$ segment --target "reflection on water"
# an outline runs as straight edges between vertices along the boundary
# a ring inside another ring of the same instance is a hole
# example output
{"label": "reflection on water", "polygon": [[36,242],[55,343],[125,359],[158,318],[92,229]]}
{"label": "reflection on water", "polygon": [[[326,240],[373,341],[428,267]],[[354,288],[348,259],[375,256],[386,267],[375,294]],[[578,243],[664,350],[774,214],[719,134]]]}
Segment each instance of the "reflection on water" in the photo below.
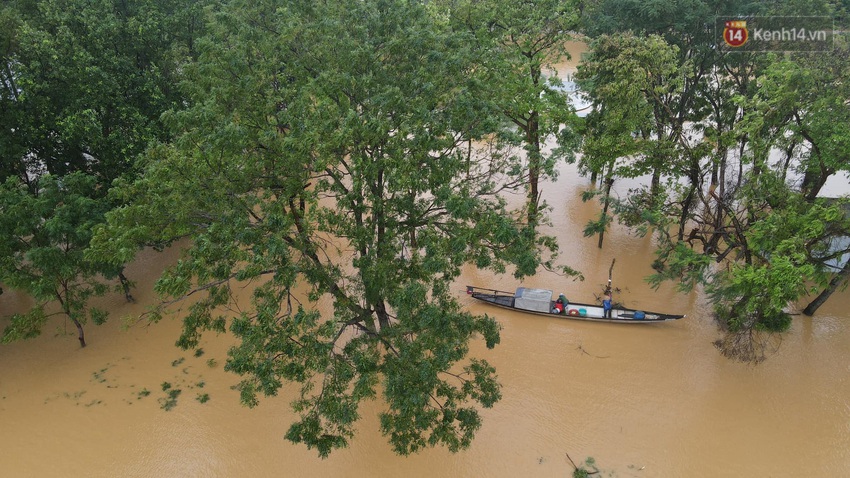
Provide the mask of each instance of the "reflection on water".
{"label": "reflection on water", "polygon": [[[722,358],[711,344],[718,336],[703,296],[676,294],[669,285],[653,292],[645,283],[653,248],[651,238],[637,239],[615,224],[602,249],[581,234],[585,223],[598,213],[598,204],[580,202],[581,191],[591,186],[566,164],[557,183],[544,185],[545,200],[553,207],[551,233],[558,237],[564,263],[583,271],[587,281],[579,282],[543,272],[523,285],[553,289],[590,301],[606,281],[611,260],[615,258],[614,281],[621,291],[617,299],[632,307],[689,314],[685,320],[648,326],[619,326],[519,314],[473,302],[462,290],[465,283],[510,290],[518,285],[513,278],[467,269],[457,286],[458,296],[472,312],[495,315],[503,326],[501,344],[491,351],[477,343],[472,352],[495,365],[504,388],[502,401],[483,413],[484,424],[470,450],[453,455],[439,448],[406,458],[394,456],[378,430],[379,402],[366,402],[355,442],[323,461],[302,447],[289,444],[282,438],[293,416],[287,407],[294,394],[288,390],[251,410],[239,406],[237,393],[230,388],[238,379],[221,369],[230,338],[210,335],[202,342],[203,356],[174,348],[180,324],[174,320],[122,330],[120,320],[86,330],[91,344],[82,350],[73,335],[60,335],[65,325],[59,320],[33,341],[0,346],[0,471],[10,477],[80,476],[93,477],[227,476],[370,477],[374,476],[565,477],[572,471],[564,453],[579,461],[591,455],[602,468],[622,477],[807,476],[850,476],[850,384],[848,292],[837,294],[812,318],[797,316],[776,353],[758,367],[734,363]],[[163,266],[175,260],[176,251],[164,254],[146,253],[127,272],[139,283],[138,304],[125,304],[118,295],[103,300],[115,316],[139,314],[153,298],[149,287]],[[3,315],[25,307],[25,298],[9,290],[0,297]],[[181,391],[177,406],[168,412],[161,410],[164,382]],[[619,194],[627,192],[628,181],[615,185]],[[204,404],[197,399],[204,393],[211,398]]]}

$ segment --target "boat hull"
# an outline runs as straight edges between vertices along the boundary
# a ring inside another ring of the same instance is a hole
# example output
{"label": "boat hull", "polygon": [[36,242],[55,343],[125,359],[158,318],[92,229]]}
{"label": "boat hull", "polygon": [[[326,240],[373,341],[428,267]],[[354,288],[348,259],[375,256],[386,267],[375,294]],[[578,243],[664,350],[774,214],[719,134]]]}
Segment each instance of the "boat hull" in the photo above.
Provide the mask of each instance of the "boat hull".
{"label": "boat hull", "polygon": [[[513,293],[479,288],[467,285],[467,293],[474,299],[499,307],[520,312],[557,318],[589,321],[596,322],[641,324],[671,321],[686,317],[682,315],[667,314],[623,308],[612,308],[611,317],[605,317],[603,307],[593,304],[569,302],[565,312],[558,314],[551,312],[555,306],[555,301],[550,301],[550,306],[546,312],[521,308],[515,306],[517,296]],[[641,311],[644,318],[638,318]],[[581,310],[584,314],[579,313]]]}

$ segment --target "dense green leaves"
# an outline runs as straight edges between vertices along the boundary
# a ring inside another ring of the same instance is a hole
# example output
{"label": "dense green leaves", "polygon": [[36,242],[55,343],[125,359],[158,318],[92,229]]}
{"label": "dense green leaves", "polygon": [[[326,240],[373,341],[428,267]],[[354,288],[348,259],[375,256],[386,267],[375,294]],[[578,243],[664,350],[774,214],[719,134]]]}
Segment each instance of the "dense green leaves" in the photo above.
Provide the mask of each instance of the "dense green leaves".
{"label": "dense green leaves", "polygon": [[[353,0],[329,4],[232,2],[213,13],[212,35],[198,42],[199,61],[185,67],[187,78],[182,86],[192,107],[165,115],[178,132],[175,140],[152,148],[146,156],[143,176],[135,182],[120,182],[112,197],[129,205],[110,212],[108,227],[99,230],[92,248],[122,262],[142,245],[165,245],[187,236],[191,240],[181,260],[158,280],[156,289],[167,298],[198,297],[189,308],[179,346],[196,347],[203,332],[228,330],[238,338],[225,367],[243,377],[239,386],[243,403],[253,406],[288,383],[300,384],[300,397],[292,404],[299,417],[286,435],[325,456],[352,438],[361,400],[381,395],[387,404],[380,423],[397,453],[411,453],[425,446],[445,445],[453,451],[468,446],[480,423],[477,406],[491,407],[500,397],[494,370],[485,361],[467,358],[470,342],[482,337],[489,348],[498,343],[498,325],[491,319],[462,312],[450,287],[467,263],[522,275],[533,273],[550,243],[523,229],[498,193],[517,184],[510,154],[486,154],[472,145],[494,134],[498,120],[465,33],[451,32],[418,3],[402,1],[361,2]],[[250,287],[252,303],[235,306],[232,292],[235,287]]]}
{"label": "dense green leaves", "polygon": [[[824,300],[847,275],[831,271],[826,263],[845,257],[847,251],[840,238],[848,235],[847,223],[836,204],[818,196],[828,178],[847,169],[847,94],[845,86],[847,55],[843,39],[837,40],[833,51],[791,55],[720,53],[704,24],[709,13],[732,14],[719,4],[704,2],[657,2],[642,4],[628,0],[607,0],[593,3],[587,12],[589,30],[602,34],[593,42],[588,61],[579,67],[579,83],[595,105],[587,119],[582,146],[582,169],[595,174],[605,173],[605,178],[652,176],[649,185],[630,192],[629,197],[614,202],[617,219],[642,234],[655,230],[658,248],[649,282],[656,286],[666,280],[674,280],[684,292],[705,284],[714,299],[720,321],[734,336],[722,346],[743,347],[748,353],[728,353],[738,358],[760,357],[749,348],[757,331],[784,331],[789,325],[788,306],[822,287]],[[796,12],[793,1],[774,5],[744,3],[734,7],[736,13],[788,14]],[[603,231],[607,220],[604,210],[601,219],[588,225],[587,234]]]}
{"label": "dense green leaves", "polygon": [[519,2],[509,0],[438,1],[436,5],[444,5],[458,30],[470,32],[480,55],[476,69],[486,77],[488,85],[487,94],[503,114],[509,125],[501,130],[501,137],[507,142],[524,147],[528,204],[527,219],[530,228],[534,229],[541,219],[539,212],[542,208],[539,184],[542,179],[556,177],[557,160],[562,159],[565,148],[546,153],[543,147],[544,142],[558,133],[574,116],[554,65],[567,57],[566,44],[578,27],[579,5],[572,1],[554,0]]}
{"label": "dense green leaves", "polygon": [[12,26],[4,57],[6,95],[4,105],[16,125],[0,131],[0,143],[6,145],[7,161],[11,168],[6,174],[15,174],[25,180],[27,170],[32,175],[44,170],[59,176],[81,169],[97,176],[103,184],[133,170],[135,156],[153,139],[164,137],[159,115],[179,100],[171,86],[180,54],[186,53],[172,36],[177,24],[170,23],[183,15],[177,2],[148,2],[118,3],[107,0],[88,2],[72,0],[47,0],[36,2],[13,2],[4,9]]}
{"label": "dense green leaves", "polygon": [[[198,35],[200,3],[175,0],[131,2],[58,0],[4,2],[0,10],[0,55],[2,59],[0,95],[0,180],[4,181],[0,211],[0,241],[6,246],[0,278],[6,285],[32,293],[40,307],[50,300],[57,300],[64,314],[75,323],[84,346],[82,325],[88,318],[97,324],[106,319],[106,312],[88,309],[87,298],[104,293],[104,285],[94,279],[97,274],[109,279],[118,276],[129,301],[131,285],[122,272],[125,261],[112,257],[107,263],[98,251],[87,251],[92,229],[102,222],[106,211],[117,204],[106,197],[114,179],[134,180],[137,172],[136,159],[151,141],[167,138],[160,116],[167,109],[183,102],[173,85],[181,64],[193,54],[194,37]],[[47,317],[40,308],[14,318],[4,340],[31,336],[39,331]],[[122,255],[130,258],[136,247]]]}
{"label": "dense green leaves", "polygon": [[30,312],[13,316],[10,326],[4,331],[3,341],[30,338],[39,334],[48,317],[45,311],[45,303],[58,300],[61,312],[76,325],[81,346],[86,346],[82,326],[90,317],[95,324],[105,321],[105,312],[88,307],[88,298],[106,293],[107,287],[97,275],[101,274],[114,276],[117,272],[114,267],[102,261],[85,257],[84,252],[90,240],[93,226],[101,222],[110,204],[103,198],[97,199],[95,178],[81,173],[74,173],[61,178],[44,175],[38,183],[38,194],[31,194],[27,186],[11,176],[0,187],[0,248],[0,280],[7,286],[27,291],[38,302]]}

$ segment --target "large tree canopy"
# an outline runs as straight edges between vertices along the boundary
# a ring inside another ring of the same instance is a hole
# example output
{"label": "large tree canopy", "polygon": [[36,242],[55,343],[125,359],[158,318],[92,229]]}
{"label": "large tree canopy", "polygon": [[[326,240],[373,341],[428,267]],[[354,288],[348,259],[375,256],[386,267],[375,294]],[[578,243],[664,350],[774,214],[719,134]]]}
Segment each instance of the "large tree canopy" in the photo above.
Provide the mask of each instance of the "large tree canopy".
{"label": "large tree canopy", "polygon": [[[95,248],[124,263],[143,244],[166,244],[184,236],[192,239],[182,259],[157,282],[157,290],[168,297],[179,298],[198,292],[202,297],[189,308],[179,346],[194,347],[204,330],[231,331],[240,341],[229,353],[227,369],[242,375],[242,400],[252,406],[260,395],[274,395],[285,382],[301,383],[301,398],[293,404],[300,417],[286,436],[326,455],[352,438],[360,401],[382,392],[387,408],[381,415],[381,428],[399,454],[439,444],[454,450],[467,446],[481,423],[475,404],[488,407],[501,397],[493,368],[485,360],[467,359],[471,339],[482,337],[489,348],[499,342],[498,326],[493,319],[461,311],[450,285],[466,264],[503,271],[512,263],[516,275],[531,274],[542,260],[532,235],[524,234],[498,194],[504,187],[520,187],[511,155],[481,155],[473,144],[494,131],[497,113],[487,102],[464,37],[441,29],[417,1],[335,2],[232,2],[214,14],[213,35],[200,46],[201,60],[187,69],[186,89],[195,106],[168,116],[180,133],[176,140],[150,151],[142,180],[124,184],[117,192],[129,205],[110,213],[109,227],[100,231]],[[252,301],[229,313],[233,287],[253,283]],[[332,315],[319,315],[315,302],[332,303]]]}
{"label": "large tree canopy", "polygon": [[7,28],[2,34],[2,93],[0,100],[6,118],[14,120],[14,124],[0,130],[0,147],[5,159],[0,174],[13,174],[25,182],[45,172],[60,176],[76,170],[96,175],[102,184],[133,170],[135,156],[143,151],[149,141],[164,136],[159,118],[163,111],[180,101],[173,86],[179,62],[190,53],[192,17],[196,8],[178,0],[132,2],[60,0],[9,1],[0,12],[0,19]]}
{"label": "large tree canopy", "polygon": [[524,147],[527,174],[528,224],[532,230],[542,218],[538,211],[544,206],[541,202],[540,181],[556,177],[556,163],[567,149],[556,149],[550,152],[545,151],[544,143],[559,132],[575,116],[554,65],[569,58],[566,46],[578,27],[579,8],[575,1],[545,0],[530,2],[520,2],[509,0],[441,0],[433,3],[441,6],[451,18],[454,27],[471,34],[480,55],[478,70],[486,76],[489,86],[488,92],[503,113],[508,126],[501,131],[504,139]]}
{"label": "large tree canopy", "polygon": [[83,259],[93,225],[103,221],[105,211],[115,205],[105,197],[115,177],[134,178],[136,158],[151,141],[167,138],[160,117],[165,110],[183,102],[174,84],[181,63],[191,55],[202,3],[179,0],[155,0],[134,2],[62,0],[13,0],[0,6],[0,197],[0,245],[5,249],[0,266],[0,278],[6,286],[28,291],[39,305],[26,314],[15,316],[2,339],[28,338],[39,333],[46,318],[46,303],[54,299],[77,328],[81,345],[86,345],[82,325],[93,314],[99,323],[107,314],[88,308],[87,297],[105,290],[98,278],[119,276],[129,300],[129,283],[121,272],[124,264],[107,264],[93,256]]}
{"label": "large tree canopy", "polygon": [[38,183],[38,192],[33,194],[17,178],[11,177],[0,185],[0,262],[0,279],[5,285],[28,292],[37,302],[29,312],[14,315],[2,335],[3,342],[37,336],[50,315],[45,306],[53,300],[60,304],[60,312],[74,324],[81,346],[86,347],[83,325],[90,319],[97,324],[104,321],[107,315],[105,311],[87,306],[90,296],[104,294],[108,289],[99,274],[117,275],[120,269],[97,259],[83,257],[95,225],[102,222],[109,205],[107,199],[96,193],[97,185],[94,177],[78,172],[59,178],[45,175]]}
{"label": "large tree canopy", "polygon": [[[729,334],[720,344],[725,354],[747,360],[761,360],[759,331],[784,331],[790,325],[787,306],[820,289],[819,297],[803,310],[811,314],[846,278],[850,268],[846,264],[836,272],[831,264],[848,253],[842,239],[850,234],[840,201],[818,197],[828,178],[847,169],[847,96],[844,78],[847,67],[847,49],[843,39],[837,39],[832,50],[810,54],[724,53],[712,45],[709,28],[689,13],[664,17],[686,5],[691,12],[719,12],[720,5],[710,2],[658,2],[645,6],[629,0],[605,0],[593,4],[588,12],[596,28],[615,32],[595,39],[588,61],[580,67],[579,79],[596,106],[586,125],[582,162],[587,169],[625,178],[652,173],[651,185],[637,189],[614,207],[620,220],[644,233],[653,230],[658,236],[654,274],[648,278],[655,286],[664,280],[676,280],[684,291],[702,283],[711,294],[720,323]],[[794,1],[774,5],[740,4],[734,11],[743,13],[761,8],[764,15],[796,13]],[[590,231],[603,230],[609,219],[603,212],[602,219],[588,226]],[[815,2],[812,12],[827,12],[827,2]],[[633,31],[658,35],[637,36]]]}

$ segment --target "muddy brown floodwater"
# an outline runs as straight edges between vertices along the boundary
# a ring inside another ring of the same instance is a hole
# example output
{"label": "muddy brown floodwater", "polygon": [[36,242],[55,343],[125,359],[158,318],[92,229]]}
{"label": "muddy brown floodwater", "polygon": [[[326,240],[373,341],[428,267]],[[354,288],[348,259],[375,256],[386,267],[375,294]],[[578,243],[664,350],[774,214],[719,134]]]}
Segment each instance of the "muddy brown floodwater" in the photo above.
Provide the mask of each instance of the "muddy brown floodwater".
{"label": "muddy brown floodwater", "polygon": [[[238,379],[222,370],[230,337],[210,335],[202,341],[203,356],[174,348],[179,329],[177,319],[124,330],[115,318],[102,327],[87,326],[89,346],[80,350],[71,325],[53,321],[38,339],[0,346],[0,476],[17,477],[532,477],[567,477],[572,471],[565,454],[578,461],[592,456],[603,470],[617,477],[841,477],[850,474],[850,293],[837,293],[814,317],[796,316],[777,351],[758,367],[725,360],[711,344],[719,336],[702,294],[677,295],[668,284],[654,292],[644,283],[652,256],[652,239],[637,239],[615,224],[600,251],[595,240],[581,237],[584,224],[599,211],[597,203],[581,203],[581,192],[591,185],[566,164],[557,183],[543,185],[546,199],[551,206],[552,229],[562,248],[562,262],[583,271],[587,280],[578,283],[544,272],[526,281],[524,285],[553,288],[571,297],[591,299],[606,280],[611,259],[616,258],[614,282],[622,291],[617,298],[632,307],[689,314],[685,320],[648,326],[589,323],[514,313],[474,303],[462,291],[466,283],[511,290],[518,285],[513,278],[467,269],[457,285],[457,294],[471,312],[493,314],[502,325],[501,344],[491,351],[477,343],[472,353],[494,364],[503,387],[503,400],[483,414],[484,423],[470,449],[456,454],[437,448],[408,458],[395,456],[378,430],[379,402],[365,403],[357,435],[349,447],[324,460],[282,438],[293,416],[287,407],[294,394],[288,390],[250,410],[239,405],[238,393],[230,388]],[[137,304],[124,304],[118,294],[103,301],[115,317],[138,315],[152,299],[151,282],[178,254],[172,250],[162,254],[146,252],[127,271],[138,283]],[[28,305],[26,298],[8,289],[0,298],[0,314],[5,316]],[[181,391],[174,409],[162,410],[168,399],[164,384]],[[631,184],[623,180],[615,189],[623,195]]]}

